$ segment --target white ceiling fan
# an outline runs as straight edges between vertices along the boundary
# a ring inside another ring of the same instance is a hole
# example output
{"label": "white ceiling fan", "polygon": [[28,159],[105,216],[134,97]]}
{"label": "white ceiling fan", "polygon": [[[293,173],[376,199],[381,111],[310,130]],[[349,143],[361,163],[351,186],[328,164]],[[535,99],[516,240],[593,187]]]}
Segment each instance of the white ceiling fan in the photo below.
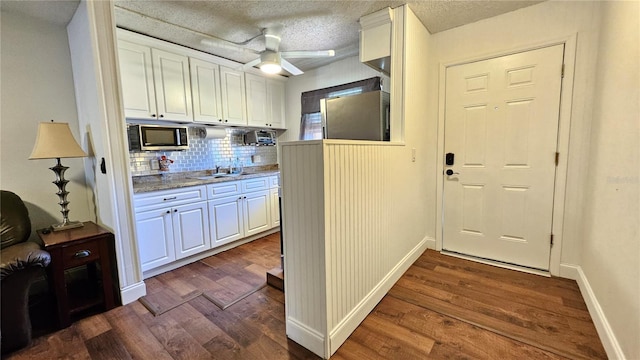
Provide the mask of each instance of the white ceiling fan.
{"label": "white ceiling fan", "polygon": [[[304,72],[285,59],[290,58],[307,58],[330,57],[335,55],[335,50],[307,51],[279,51],[282,31],[284,26],[280,24],[263,29],[261,34],[241,43],[231,42],[223,39],[217,40],[203,39],[201,43],[214,47],[229,49],[235,49],[244,52],[250,52],[260,56],[256,59],[243,65],[243,69],[248,69],[257,65],[264,73],[274,74],[278,73],[283,69],[293,75],[300,75]],[[259,37],[265,37],[265,48],[262,52],[242,47],[242,46]]]}

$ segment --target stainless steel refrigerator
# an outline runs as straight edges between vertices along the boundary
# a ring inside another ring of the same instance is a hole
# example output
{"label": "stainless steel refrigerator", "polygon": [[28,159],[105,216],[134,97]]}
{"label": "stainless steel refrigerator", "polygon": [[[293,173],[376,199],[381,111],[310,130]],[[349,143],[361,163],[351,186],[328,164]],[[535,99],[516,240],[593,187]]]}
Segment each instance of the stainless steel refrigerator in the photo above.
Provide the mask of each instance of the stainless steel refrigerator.
{"label": "stainless steel refrigerator", "polygon": [[389,106],[390,100],[389,93],[381,91],[372,91],[360,94],[335,98],[321,100],[321,110],[323,122],[324,139],[342,139],[387,141],[390,139]]}

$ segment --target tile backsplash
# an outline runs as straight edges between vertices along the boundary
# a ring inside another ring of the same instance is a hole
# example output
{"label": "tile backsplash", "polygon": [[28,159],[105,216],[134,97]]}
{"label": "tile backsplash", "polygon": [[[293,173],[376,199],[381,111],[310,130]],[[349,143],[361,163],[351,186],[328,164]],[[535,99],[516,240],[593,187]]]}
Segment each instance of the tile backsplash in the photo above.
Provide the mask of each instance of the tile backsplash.
{"label": "tile backsplash", "polygon": [[177,172],[196,171],[214,169],[217,165],[225,168],[229,166],[229,161],[234,161],[239,158],[244,166],[253,166],[277,164],[277,148],[273,146],[262,146],[244,145],[243,136],[245,130],[235,129],[226,129],[228,135],[223,139],[202,139],[198,137],[196,127],[189,127],[189,149],[184,151],[129,151],[131,175],[135,176],[150,175],[165,173],[151,168],[152,161],[157,161],[163,155],[174,161],[169,168],[171,173]]}

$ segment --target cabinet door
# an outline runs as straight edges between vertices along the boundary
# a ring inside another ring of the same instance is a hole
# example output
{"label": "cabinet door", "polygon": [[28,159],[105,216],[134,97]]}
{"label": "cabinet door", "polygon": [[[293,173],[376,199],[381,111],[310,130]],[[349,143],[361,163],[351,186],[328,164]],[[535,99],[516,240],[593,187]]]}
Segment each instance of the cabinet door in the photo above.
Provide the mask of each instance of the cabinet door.
{"label": "cabinet door", "polygon": [[267,80],[267,98],[269,119],[268,123],[270,128],[284,129],[286,128],[285,121],[285,84],[282,82],[274,80]]}
{"label": "cabinet door", "polygon": [[193,121],[192,107],[191,102],[191,90],[189,72],[188,57],[156,49],[152,49],[154,77],[158,114],[158,120],[189,121]]}
{"label": "cabinet door", "polygon": [[142,271],[146,271],[171,262],[175,260],[175,256],[172,217],[170,208],[161,209],[138,213],[136,215],[136,234]]}
{"label": "cabinet door", "polygon": [[173,229],[176,258],[179,259],[202,252],[211,248],[207,202],[201,202],[174,207],[172,210]]}
{"label": "cabinet door", "polygon": [[191,82],[193,102],[193,113],[195,122],[201,122],[213,124],[223,122],[222,101],[222,97],[220,85],[220,74],[219,65],[196,59],[190,57]]}
{"label": "cabinet door", "polygon": [[279,193],[279,189],[275,188],[270,190],[271,216],[271,227],[276,227],[280,226],[280,210]]}
{"label": "cabinet door", "polygon": [[121,40],[118,40],[118,51],[122,89],[125,114],[125,118],[152,119],[156,119],[157,115],[155,93],[153,79],[153,71],[151,55],[151,51],[149,47],[136,44]]}
{"label": "cabinet door", "polygon": [[236,71],[232,69],[221,66],[220,68],[223,118],[223,123],[237,125],[246,125],[246,103],[245,90],[244,73],[240,71]]}
{"label": "cabinet door", "polygon": [[208,201],[209,219],[212,243],[212,247],[216,247],[244,237],[243,217],[242,206],[242,197],[238,195]]}
{"label": "cabinet door", "polygon": [[269,113],[267,103],[267,83],[265,78],[247,73],[245,76],[247,99],[247,121],[249,126],[265,127],[269,127]]}
{"label": "cabinet door", "polygon": [[269,190],[259,191],[247,193],[243,196],[244,206],[243,205],[245,223],[244,225],[245,235],[247,236],[259,233],[271,229],[270,200],[271,195]]}

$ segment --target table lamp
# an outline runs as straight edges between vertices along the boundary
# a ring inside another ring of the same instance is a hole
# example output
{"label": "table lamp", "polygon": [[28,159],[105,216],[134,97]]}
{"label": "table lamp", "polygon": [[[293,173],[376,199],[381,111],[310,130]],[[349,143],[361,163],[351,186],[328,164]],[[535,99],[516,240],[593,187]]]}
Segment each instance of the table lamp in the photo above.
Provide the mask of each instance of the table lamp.
{"label": "table lamp", "polygon": [[77,221],[69,221],[68,214],[69,213],[67,197],[69,193],[66,189],[66,186],[69,181],[64,178],[64,172],[69,168],[62,165],[60,159],[63,158],[69,158],[86,157],[87,155],[76,141],[71,132],[68,123],[52,122],[43,122],[39,123],[36,141],[29,159],[56,159],[57,162],[55,166],[50,168],[56,175],[56,180],[52,182],[58,186],[59,205],[62,209],[63,220],[61,223],[52,225],[52,231],[58,231],[78,227],[82,227],[84,223]]}

